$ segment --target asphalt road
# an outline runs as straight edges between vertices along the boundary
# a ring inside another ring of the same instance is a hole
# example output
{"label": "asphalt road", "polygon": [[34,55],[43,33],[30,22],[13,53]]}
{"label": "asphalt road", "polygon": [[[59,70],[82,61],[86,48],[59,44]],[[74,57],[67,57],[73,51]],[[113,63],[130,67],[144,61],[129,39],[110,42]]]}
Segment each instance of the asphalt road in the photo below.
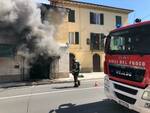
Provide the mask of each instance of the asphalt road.
{"label": "asphalt road", "polygon": [[48,85],[30,86],[12,88],[4,89],[0,89],[0,113],[137,113],[132,111],[131,111],[111,101],[106,99],[103,89],[103,80],[101,79],[97,80],[83,81],[81,81],[81,87],[77,88],[73,88],[73,83],[53,84]]}

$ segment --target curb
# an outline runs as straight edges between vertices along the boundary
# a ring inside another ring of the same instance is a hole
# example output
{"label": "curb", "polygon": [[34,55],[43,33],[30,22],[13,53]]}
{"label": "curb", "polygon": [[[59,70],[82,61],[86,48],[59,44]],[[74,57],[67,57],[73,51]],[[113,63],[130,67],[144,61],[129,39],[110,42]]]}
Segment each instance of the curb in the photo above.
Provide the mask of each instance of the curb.
{"label": "curb", "polygon": [[[39,85],[52,84],[56,84],[61,83],[59,84],[64,83],[73,83],[73,80],[66,80],[62,81],[56,80],[48,80],[50,81],[46,81],[34,82],[26,82],[22,83],[20,82],[8,83],[0,84],[0,88],[6,88],[19,87],[28,86]],[[92,78],[88,79],[79,79],[80,81],[91,80],[102,79],[104,78]]]}

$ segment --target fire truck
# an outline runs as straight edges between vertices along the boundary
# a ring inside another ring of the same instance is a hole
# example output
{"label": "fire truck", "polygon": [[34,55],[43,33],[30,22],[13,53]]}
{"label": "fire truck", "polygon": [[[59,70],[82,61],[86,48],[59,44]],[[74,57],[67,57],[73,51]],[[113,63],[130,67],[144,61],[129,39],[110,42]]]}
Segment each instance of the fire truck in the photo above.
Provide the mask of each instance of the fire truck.
{"label": "fire truck", "polygon": [[130,25],[118,28],[110,32],[106,39],[105,46],[105,53],[104,70],[105,76],[106,74],[104,81],[104,87],[105,93],[109,99],[111,99],[124,106],[135,111],[142,113],[150,113],[150,21],[146,21],[144,22],[140,22]]}

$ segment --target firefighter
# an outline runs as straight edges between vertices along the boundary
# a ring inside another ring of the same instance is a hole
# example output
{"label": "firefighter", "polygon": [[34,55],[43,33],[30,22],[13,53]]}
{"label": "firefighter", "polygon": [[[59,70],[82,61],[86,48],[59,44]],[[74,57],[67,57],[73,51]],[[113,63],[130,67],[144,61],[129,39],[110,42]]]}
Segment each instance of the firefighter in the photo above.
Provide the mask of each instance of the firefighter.
{"label": "firefighter", "polygon": [[80,63],[75,59],[73,59],[72,70],[72,74],[74,78],[74,87],[79,87],[80,85],[80,80],[79,82],[78,77],[80,70]]}

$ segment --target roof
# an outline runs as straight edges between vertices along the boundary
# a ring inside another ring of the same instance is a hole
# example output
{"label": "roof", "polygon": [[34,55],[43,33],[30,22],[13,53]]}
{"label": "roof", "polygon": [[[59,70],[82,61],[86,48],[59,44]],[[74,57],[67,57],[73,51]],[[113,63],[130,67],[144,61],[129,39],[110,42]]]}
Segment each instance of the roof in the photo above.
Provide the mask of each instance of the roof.
{"label": "roof", "polygon": [[145,22],[140,22],[132,24],[122,27],[112,30],[111,32],[114,32],[123,30],[136,27],[140,27],[141,26],[150,24],[150,21],[143,21]]}
{"label": "roof", "polygon": [[54,1],[56,3],[69,4],[83,6],[91,7],[92,8],[96,8],[108,10],[116,11],[120,11],[126,13],[130,13],[134,11],[134,10],[122,8],[115,7],[103,5],[92,3],[78,1],[72,0],[48,0],[50,1]]}

